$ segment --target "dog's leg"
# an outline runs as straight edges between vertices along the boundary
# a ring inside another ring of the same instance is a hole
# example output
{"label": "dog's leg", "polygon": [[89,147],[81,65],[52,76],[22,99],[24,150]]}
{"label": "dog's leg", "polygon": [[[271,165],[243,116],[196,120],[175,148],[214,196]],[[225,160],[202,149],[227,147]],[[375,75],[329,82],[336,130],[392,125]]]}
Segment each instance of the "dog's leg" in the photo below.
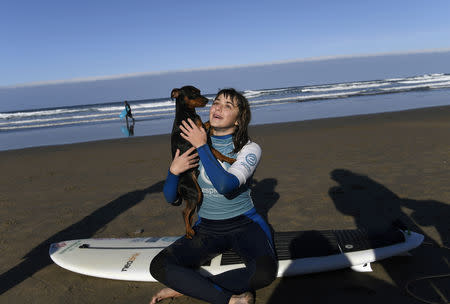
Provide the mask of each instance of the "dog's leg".
{"label": "dog's leg", "polygon": [[195,232],[192,228],[192,220],[195,209],[195,206],[191,206],[195,203],[191,201],[186,201],[186,206],[182,213],[183,213],[183,218],[184,218],[186,234],[185,237],[189,239],[192,239],[195,234]]}
{"label": "dog's leg", "polygon": [[185,223],[186,231],[186,237],[189,239],[193,239],[191,238],[195,235],[195,231],[192,228],[194,214],[196,210],[200,205],[203,197],[201,189],[197,181],[197,175],[195,171],[190,172],[192,180],[194,183],[195,187],[197,194],[197,195],[196,199],[190,199],[186,200],[186,206],[184,210],[183,211],[183,215]]}
{"label": "dog's leg", "polygon": [[201,189],[198,183],[197,177],[198,175],[198,170],[194,171],[191,172],[193,173],[191,173],[193,181],[194,181],[197,192],[197,202],[196,206],[200,207],[199,206],[201,205],[203,197],[203,194]]}
{"label": "dog's leg", "polygon": [[194,121],[195,125],[199,128],[204,128],[204,124],[202,122],[200,118],[196,118]]}

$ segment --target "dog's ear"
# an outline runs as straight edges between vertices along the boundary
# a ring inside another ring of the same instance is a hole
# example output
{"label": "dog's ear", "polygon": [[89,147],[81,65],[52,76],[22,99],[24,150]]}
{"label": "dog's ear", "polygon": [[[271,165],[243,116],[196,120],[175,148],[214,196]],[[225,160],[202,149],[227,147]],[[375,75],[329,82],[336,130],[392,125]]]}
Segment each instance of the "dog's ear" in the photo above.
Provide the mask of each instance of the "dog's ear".
{"label": "dog's ear", "polygon": [[188,86],[183,86],[180,90],[186,95],[200,95],[201,93],[199,89],[191,85],[186,85]]}
{"label": "dog's ear", "polygon": [[193,86],[188,86],[191,91],[195,94],[200,95],[201,93],[200,89],[197,88]]}
{"label": "dog's ear", "polygon": [[174,88],[171,93],[171,98],[174,99],[172,98],[177,98],[180,94],[180,89],[176,88]]}

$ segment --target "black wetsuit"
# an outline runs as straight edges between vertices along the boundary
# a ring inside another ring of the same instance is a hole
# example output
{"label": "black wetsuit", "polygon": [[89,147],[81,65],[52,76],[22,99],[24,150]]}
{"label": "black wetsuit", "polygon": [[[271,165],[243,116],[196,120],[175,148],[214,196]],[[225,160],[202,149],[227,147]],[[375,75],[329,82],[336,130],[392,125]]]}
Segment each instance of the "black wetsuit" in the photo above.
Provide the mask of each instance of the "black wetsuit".
{"label": "black wetsuit", "polygon": [[126,116],[132,118],[133,118],[131,111],[131,108],[127,102],[125,105],[126,113],[127,111]]}
{"label": "black wetsuit", "polygon": [[[152,276],[165,285],[183,294],[212,303],[228,303],[233,294],[240,294],[247,291],[254,291],[268,285],[275,279],[277,272],[277,260],[273,245],[273,239],[268,237],[269,225],[253,210],[247,214],[225,220],[212,220],[202,219],[193,227],[196,233],[192,240],[182,237],[165,249],[152,261],[150,269]],[[247,267],[230,271],[207,278],[196,271],[202,265],[219,254],[230,249],[234,250],[245,262]]]}

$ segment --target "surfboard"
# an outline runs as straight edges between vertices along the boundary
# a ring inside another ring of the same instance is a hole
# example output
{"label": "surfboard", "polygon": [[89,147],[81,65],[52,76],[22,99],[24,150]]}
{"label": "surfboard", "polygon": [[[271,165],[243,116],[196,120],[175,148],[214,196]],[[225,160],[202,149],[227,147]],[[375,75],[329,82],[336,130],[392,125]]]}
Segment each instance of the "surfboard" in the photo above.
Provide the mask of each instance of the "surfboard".
{"label": "surfboard", "polygon": [[[413,232],[398,230],[393,230],[377,236],[370,236],[362,230],[326,230],[322,231],[305,231],[275,232],[274,240],[279,262],[278,277],[282,277],[333,270],[350,267],[356,271],[372,271],[369,263],[397,255],[401,255],[420,245],[424,239],[423,235]],[[163,249],[180,237],[143,237],[137,238],[85,239],[65,241],[51,244],[49,251],[51,259],[61,267],[74,272],[95,277],[131,281],[156,281],[149,272],[149,265],[153,258]],[[215,275],[230,270],[245,267],[243,261],[231,250],[216,257],[201,267],[199,271],[206,276]]]}
{"label": "surfboard", "polygon": [[125,109],[120,113],[119,118],[120,116],[120,119],[126,118],[125,117],[127,113],[126,109]]}

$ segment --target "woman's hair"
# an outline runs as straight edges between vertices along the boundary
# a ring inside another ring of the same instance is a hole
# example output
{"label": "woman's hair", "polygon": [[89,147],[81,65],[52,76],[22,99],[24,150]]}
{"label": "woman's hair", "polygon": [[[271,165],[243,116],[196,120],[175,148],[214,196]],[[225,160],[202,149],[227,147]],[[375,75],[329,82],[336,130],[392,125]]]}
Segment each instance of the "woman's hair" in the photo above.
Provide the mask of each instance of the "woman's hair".
{"label": "woman's hair", "polygon": [[228,98],[232,101],[238,106],[239,110],[236,129],[234,133],[233,132],[234,153],[239,152],[245,144],[249,141],[248,130],[248,126],[251,119],[251,115],[249,103],[247,99],[243,95],[232,88],[229,88],[220,90],[217,94],[216,98],[222,94],[225,98]]}

